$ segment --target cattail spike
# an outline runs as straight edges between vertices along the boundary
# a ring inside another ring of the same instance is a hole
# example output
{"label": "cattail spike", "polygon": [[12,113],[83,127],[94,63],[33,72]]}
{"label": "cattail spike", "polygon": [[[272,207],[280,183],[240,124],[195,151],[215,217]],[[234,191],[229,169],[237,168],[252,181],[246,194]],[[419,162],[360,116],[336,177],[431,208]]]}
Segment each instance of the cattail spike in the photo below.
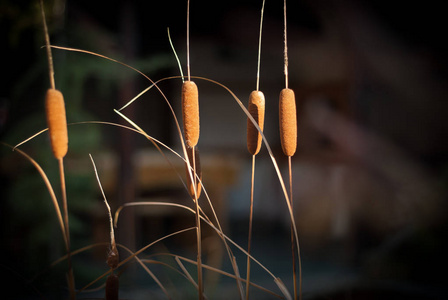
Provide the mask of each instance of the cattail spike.
{"label": "cattail spike", "polygon": [[199,137],[200,128],[199,121],[199,112],[198,93],[198,89],[196,84],[192,81],[185,81],[182,86],[182,103],[183,125],[184,129],[185,139],[187,146],[192,148],[197,145]]}
{"label": "cattail spike", "polygon": [[[248,110],[251,115],[257,123],[261,130],[263,131],[264,124],[265,106],[265,99],[264,94],[260,91],[252,91],[249,98]],[[247,143],[248,151],[253,155],[257,155],[261,148],[262,139],[261,135],[250,119],[248,117],[247,124]]]}
{"label": "cattail spike", "polygon": [[51,145],[54,156],[58,159],[63,158],[66,154],[68,150],[68,138],[66,116],[65,106],[64,99],[62,93],[58,90],[51,88],[47,90],[45,107],[46,109],[47,123],[49,130]]}
{"label": "cattail spike", "polygon": [[286,156],[292,156],[295,154],[297,145],[297,125],[296,110],[295,95],[293,90],[288,88],[284,88],[280,93],[279,102],[279,115],[280,135],[281,143],[283,151]]}

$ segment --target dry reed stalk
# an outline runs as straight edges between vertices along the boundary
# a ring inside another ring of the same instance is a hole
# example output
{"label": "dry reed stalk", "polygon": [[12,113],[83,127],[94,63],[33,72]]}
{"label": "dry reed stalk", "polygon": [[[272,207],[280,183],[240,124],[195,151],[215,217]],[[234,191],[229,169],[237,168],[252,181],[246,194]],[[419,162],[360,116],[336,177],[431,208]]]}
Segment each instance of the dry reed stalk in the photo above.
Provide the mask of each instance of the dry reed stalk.
{"label": "dry reed stalk", "polygon": [[[199,152],[196,146],[195,148],[186,147],[189,163],[186,163],[186,174],[188,191],[193,199],[199,199],[202,190],[202,186],[201,182],[202,178],[202,173],[201,169]],[[196,171],[193,173],[189,166],[190,164],[194,170]],[[191,180],[193,176],[193,181]]]}
{"label": "dry reed stalk", "polygon": [[[115,242],[113,226],[110,208],[108,204],[106,199],[104,199],[108,209],[108,213],[111,227],[111,236],[110,249],[108,253],[106,261],[111,270],[111,274],[108,277],[106,281],[105,292],[105,300],[119,300],[119,279],[118,275],[113,272],[117,267],[119,263],[119,253]],[[100,184],[101,190],[102,188]]]}
{"label": "dry reed stalk", "polygon": [[99,187],[103,196],[104,202],[106,206],[108,214],[109,219],[110,231],[110,249],[108,253],[106,262],[110,268],[110,273],[106,281],[105,292],[105,300],[118,300],[119,290],[119,277],[113,271],[118,267],[119,261],[119,254],[116,243],[112,217],[111,210],[104,192],[93,157],[89,154],[94,170]]}
{"label": "dry reed stalk", "polygon": [[[252,227],[253,219],[254,193],[254,186],[255,182],[254,178],[255,170],[255,158],[261,148],[262,139],[261,134],[249,118],[247,119],[247,146],[248,150],[252,155],[252,166],[251,191],[249,221],[248,240],[248,246],[247,251],[249,255],[251,252]],[[265,103],[264,93],[258,91],[253,91],[250,95],[249,100],[248,111],[262,132],[264,125]],[[250,264],[251,259],[248,255],[247,260],[246,294],[246,299],[249,299],[250,277]]]}
{"label": "dry reed stalk", "polygon": [[258,129],[248,116],[247,123],[247,147],[250,154],[252,154],[252,171],[251,184],[250,207],[249,223],[247,256],[246,271],[247,272],[246,279],[246,300],[249,300],[250,278],[250,272],[251,259],[250,255],[251,251],[252,227],[253,219],[254,193],[254,189],[255,179],[254,181],[256,155],[258,154],[261,148],[262,141],[262,137],[261,133],[264,127],[265,103],[265,98],[263,93],[259,89],[261,55],[262,30],[265,0],[263,0],[261,11],[258,50],[258,60],[256,82],[256,90],[252,91],[249,97],[248,112],[260,129]]}
{"label": "dry reed stalk", "polygon": [[61,92],[55,89],[53,61],[51,52],[50,41],[46,20],[43,2],[43,0],[40,0],[40,6],[44,31],[49,71],[50,87],[47,91],[45,103],[46,116],[49,129],[51,145],[53,153],[58,161],[62,195],[62,199],[64,215],[65,234],[68,268],[67,278],[70,297],[71,300],[76,298],[74,277],[71,257],[68,208],[67,203],[67,198],[63,160],[68,150],[68,141],[67,126],[64,100]]}
{"label": "dry reed stalk", "polygon": [[294,91],[288,88],[289,75],[288,68],[287,26],[287,17],[286,0],[284,0],[284,64],[285,88],[280,92],[279,103],[279,123],[281,144],[283,152],[288,158],[289,180],[290,191],[289,192],[289,197],[291,220],[291,246],[293,270],[294,299],[297,299],[299,293],[300,300],[302,297],[302,277],[301,264],[300,249],[298,246],[298,241],[297,239],[299,274],[299,292],[297,286],[297,273],[296,269],[295,240],[297,237],[295,234],[293,208],[292,177],[292,168],[291,157],[295,154],[297,146],[297,122],[295,96]]}
{"label": "dry reed stalk", "polygon": [[[199,114],[198,91],[196,84],[190,80],[190,52],[189,29],[190,7],[190,0],[187,0],[187,24],[186,29],[187,39],[187,64],[188,80],[183,82],[182,89],[182,105],[183,123],[186,146],[192,148],[194,154],[194,149],[198,142],[199,136]],[[197,265],[198,287],[198,296],[199,300],[204,299],[204,294],[202,264],[202,239],[199,200],[198,202],[198,196],[195,192],[194,199],[196,210],[196,226],[197,248]],[[193,174],[196,174],[195,161],[193,158]],[[190,178],[194,181],[196,179]]]}

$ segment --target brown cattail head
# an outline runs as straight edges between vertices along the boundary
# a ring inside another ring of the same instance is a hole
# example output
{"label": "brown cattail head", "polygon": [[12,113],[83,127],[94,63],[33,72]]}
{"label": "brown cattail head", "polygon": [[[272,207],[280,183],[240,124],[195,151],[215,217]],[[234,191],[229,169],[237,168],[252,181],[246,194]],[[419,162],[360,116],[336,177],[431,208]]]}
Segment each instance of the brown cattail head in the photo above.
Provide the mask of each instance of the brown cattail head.
{"label": "brown cattail head", "polygon": [[192,147],[196,146],[198,142],[200,129],[199,120],[199,112],[198,93],[198,89],[196,85],[193,81],[185,81],[182,86],[182,105],[183,123],[185,138],[187,146]]}
{"label": "brown cattail head", "polygon": [[[257,123],[261,130],[263,131],[264,124],[265,106],[265,99],[264,94],[260,91],[252,91],[249,98],[248,110],[251,115]],[[248,150],[252,155],[256,155],[260,151],[262,140],[261,134],[259,132],[250,119],[248,117],[247,124],[247,144]]]}
{"label": "brown cattail head", "polygon": [[68,150],[68,138],[66,116],[65,106],[64,99],[62,93],[58,90],[51,88],[47,90],[45,107],[46,109],[47,123],[49,130],[51,145],[54,156],[58,159],[63,158],[66,154]]}
{"label": "brown cattail head", "polygon": [[196,197],[199,198],[200,196],[201,191],[202,187],[201,183],[198,179],[197,176],[201,181],[202,179],[202,173],[201,169],[199,151],[198,153],[197,147],[194,148],[186,147],[188,158],[190,164],[192,169],[194,168],[196,171],[197,177],[195,176],[193,172],[191,173],[194,177],[194,184],[191,180],[190,174],[188,166],[188,164],[186,164],[186,170],[187,184],[188,190],[192,198],[195,199],[195,186],[196,188]]}
{"label": "brown cattail head", "polygon": [[297,125],[296,108],[295,95],[293,90],[285,88],[280,92],[279,103],[279,119],[280,135],[281,143],[283,151],[286,156],[292,156],[295,154],[297,145]]}
{"label": "brown cattail head", "polygon": [[105,299],[108,300],[118,300],[119,298],[119,277],[115,273],[111,273],[108,277],[106,281],[105,294]]}

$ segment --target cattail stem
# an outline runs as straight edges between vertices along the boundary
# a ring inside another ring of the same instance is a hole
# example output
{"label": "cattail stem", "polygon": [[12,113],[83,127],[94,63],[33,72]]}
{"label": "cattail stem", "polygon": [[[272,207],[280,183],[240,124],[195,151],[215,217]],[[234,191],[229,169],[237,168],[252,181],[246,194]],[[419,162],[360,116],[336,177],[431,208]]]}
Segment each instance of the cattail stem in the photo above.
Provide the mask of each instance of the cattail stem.
{"label": "cattail stem", "polygon": [[68,140],[66,124],[65,107],[62,94],[55,89],[54,70],[53,61],[48,30],[43,2],[43,0],[40,0],[40,3],[47,55],[49,72],[50,88],[47,92],[46,101],[46,107],[47,119],[49,126],[52,148],[54,154],[58,161],[62,196],[63,207],[65,241],[67,255],[68,269],[67,278],[69,291],[71,300],[76,298],[74,277],[72,265],[69,226],[69,222],[66,189],[64,168],[63,159],[67,151],[67,146]]}
{"label": "cattail stem", "polygon": [[197,245],[197,262],[198,284],[198,295],[200,300],[204,299],[203,293],[204,289],[203,284],[202,260],[201,255],[202,257],[202,241],[201,243],[202,238],[200,218],[200,209],[197,192],[196,184],[196,168],[195,147],[193,147],[192,152],[192,160],[193,174],[189,175],[194,177],[192,181],[194,185],[194,192],[196,208],[196,223]]}
{"label": "cattail stem", "polygon": [[[298,300],[297,299],[298,292],[297,289],[297,276],[296,265],[295,244],[295,240],[293,228],[293,226],[291,223],[291,249],[292,253],[293,273],[293,279],[294,295],[294,299]],[[294,212],[293,207],[293,199],[292,178],[292,161],[291,156],[288,156],[289,181],[289,185],[290,191],[289,190],[290,196],[290,202],[291,208]]]}
{"label": "cattail stem", "polygon": [[252,231],[253,219],[254,187],[255,180],[254,182],[255,167],[256,155],[252,155],[252,163],[251,190],[250,207],[249,220],[248,241],[247,253],[248,253],[247,259],[246,290],[246,300],[249,300],[250,277],[251,269],[250,271],[251,259],[250,257],[251,251]]}
{"label": "cattail stem", "polygon": [[66,248],[67,254],[68,272],[67,276],[70,295],[70,299],[73,300],[75,299],[75,284],[73,271],[71,255],[71,251],[69,227],[69,218],[68,211],[67,198],[64,169],[63,158],[59,158],[58,161],[62,195],[63,213],[65,230],[66,238]]}
{"label": "cattail stem", "polygon": [[190,49],[189,42],[189,19],[190,11],[189,13],[190,4],[190,0],[188,0],[187,7],[187,34],[187,42],[186,40],[187,46],[187,77],[189,82],[190,80],[190,56],[189,47]]}
{"label": "cattail stem", "polygon": [[194,186],[194,192],[196,208],[196,222],[197,244],[197,262],[198,284],[198,295],[200,300],[204,299],[203,292],[202,265],[201,253],[202,253],[201,239],[202,233],[201,235],[200,213],[196,184],[195,151],[194,149],[197,143],[199,136],[199,112],[197,87],[190,79],[190,59],[189,28],[190,6],[190,0],[187,0],[187,26],[186,24],[187,31],[187,71],[188,83],[184,82],[182,96],[183,108],[184,130],[187,145],[192,148],[193,174],[188,175],[192,178],[192,183]]}
{"label": "cattail stem", "polygon": [[[247,146],[249,151],[252,155],[252,170],[251,187],[250,210],[249,222],[248,243],[248,247],[246,288],[246,300],[249,300],[250,276],[250,263],[251,259],[250,257],[252,234],[254,191],[254,177],[256,156],[261,148],[261,135],[249,118],[247,124]],[[265,103],[264,94],[259,91],[261,54],[262,29],[265,1],[263,0],[261,11],[258,50],[257,72],[256,81],[256,90],[251,93],[249,99],[248,110],[257,123],[261,130],[263,130],[264,124]]]}
{"label": "cattail stem", "polygon": [[[290,196],[291,217],[294,218],[293,209],[292,169],[292,157],[296,151],[297,143],[297,132],[296,113],[295,96],[293,91],[288,86],[289,82],[288,61],[287,32],[287,15],[286,0],[284,0],[283,12],[284,14],[284,64],[285,86],[280,95],[280,130],[282,147],[283,151],[288,157]],[[302,298],[302,277],[300,249],[297,249],[298,253],[299,275],[299,293],[297,290],[297,272],[296,268],[295,241],[294,229],[293,224],[295,224],[294,220],[291,220],[291,245],[293,268],[294,298],[297,300],[298,293],[301,300]]]}
{"label": "cattail stem", "polygon": [[55,89],[54,72],[53,62],[49,36],[48,29],[47,25],[45,20],[46,20],[43,2],[43,0],[40,0],[41,12],[42,14],[44,31],[46,46],[47,55],[49,71],[50,88]]}
{"label": "cattail stem", "polygon": [[287,28],[286,9],[286,0],[284,0],[284,65],[285,83],[285,88],[288,88],[288,76],[289,78],[288,69],[288,59],[287,36]]}
{"label": "cattail stem", "polygon": [[[190,194],[193,200],[200,197],[202,188],[201,179],[202,181],[202,174],[200,160],[199,151],[198,153],[197,147],[192,148],[186,147],[187,154],[190,163],[186,163],[187,187]],[[191,170],[194,166],[195,173],[191,176]]]}
{"label": "cattail stem", "polygon": [[261,49],[262,31],[263,18],[264,12],[265,0],[263,0],[263,2],[261,12],[260,26],[259,35],[258,57],[257,75],[256,80],[256,89],[258,92],[259,88],[260,68],[261,58]]}
{"label": "cattail stem", "polygon": [[199,205],[199,195],[197,175],[197,168],[199,167],[196,162],[198,161],[196,147],[194,146],[192,147],[186,146],[185,151],[186,168],[187,174],[186,173],[188,185],[187,189],[195,204],[196,213],[195,216],[196,227],[197,247],[197,271],[198,281],[197,286],[199,299],[204,299],[203,293],[204,289],[203,285],[202,258],[202,235],[201,230],[200,215],[201,209]]}

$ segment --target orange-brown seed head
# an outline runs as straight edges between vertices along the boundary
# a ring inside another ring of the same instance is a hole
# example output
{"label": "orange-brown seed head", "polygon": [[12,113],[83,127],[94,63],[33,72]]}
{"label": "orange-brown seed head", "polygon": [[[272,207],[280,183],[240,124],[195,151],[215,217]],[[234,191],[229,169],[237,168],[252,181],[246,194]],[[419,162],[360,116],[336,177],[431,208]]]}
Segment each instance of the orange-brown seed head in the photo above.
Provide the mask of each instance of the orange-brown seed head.
{"label": "orange-brown seed head", "polygon": [[59,90],[53,89],[48,89],[46,95],[46,99],[45,103],[47,122],[50,138],[51,145],[54,156],[58,159],[63,158],[66,154],[68,150],[68,137],[67,128],[66,113],[64,99],[62,94]]}
{"label": "orange-brown seed head", "polygon": [[[251,115],[257,123],[262,132],[264,127],[265,105],[265,99],[264,94],[260,91],[252,91],[249,98],[248,110]],[[248,151],[253,155],[257,155],[261,148],[262,138],[260,133],[248,117],[247,124],[247,145]]]}
{"label": "orange-brown seed head", "polygon": [[281,143],[283,151],[286,156],[292,156],[295,154],[297,146],[297,125],[296,108],[295,95],[293,90],[285,88],[281,91],[279,99],[279,119],[280,135]]}
{"label": "orange-brown seed head", "polygon": [[189,147],[193,147],[197,145],[200,131],[199,118],[198,88],[196,84],[192,81],[185,81],[182,86],[182,103],[183,125],[186,143]]}

